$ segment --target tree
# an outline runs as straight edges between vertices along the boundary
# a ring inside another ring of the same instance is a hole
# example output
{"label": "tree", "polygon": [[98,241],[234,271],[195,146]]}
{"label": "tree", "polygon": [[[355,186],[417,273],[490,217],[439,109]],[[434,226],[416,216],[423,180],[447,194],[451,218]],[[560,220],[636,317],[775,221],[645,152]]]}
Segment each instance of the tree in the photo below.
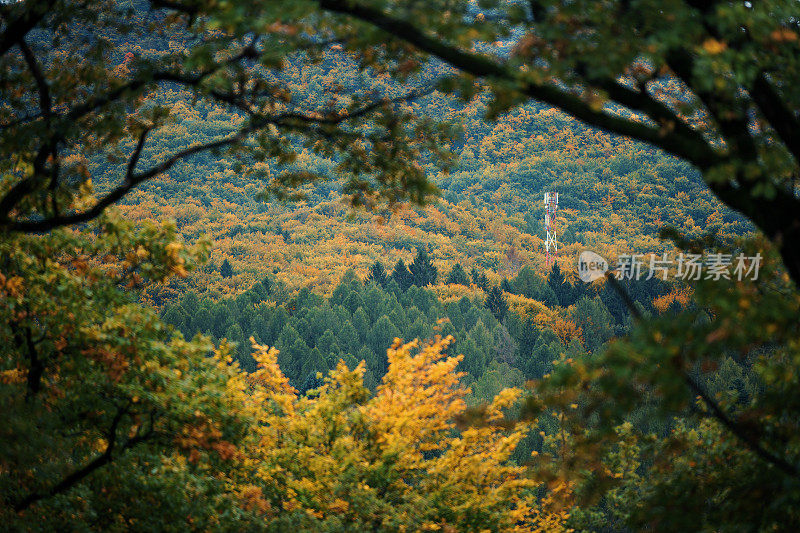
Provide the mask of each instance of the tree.
{"label": "tree", "polygon": [[[2,345],[0,392],[4,422],[0,431],[0,499],[0,514],[4,527],[11,530],[48,529],[92,530],[169,529],[198,528],[237,527],[224,516],[236,501],[221,481],[233,468],[232,455],[251,426],[230,386],[237,373],[227,347],[215,348],[206,337],[185,341],[160,322],[154,312],[134,302],[130,289],[175,275],[185,275],[208,250],[207,246],[187,247],[177,240],[174,226],[147,224],[136,230],[132,224],[108,213],[85,234],[58,230],[43,237],[5,236],[0,241],[0,316],[0,341]],[[93,253],[102,261],[86,261]]]}
{"label": "tree", "polygon": [[417,255],[414,260],[409,266],[409,270],[414,284],[419,287],[424,287],[428,285],[435,284],[438,276],[438,270],[432,263],[427,253],[424,249],[419,249]]}
{"label": "tree", "polygon": [[513,364],[517,358],[518,352],[518,348],[517,344],[512,337],[507,329],[502,324],[498,324],[493,331],[495,356],[498,361],[504,363]]}
{"label": "tree", "polygon": [[228,278],[234,275],[233,269],[230,263],[226,257],[222,263],[220,267],[220,275],[224,278]]}
{"label": "tree", "polygon": [[585,342],[586,349],[591,352],[595,352],[607,341],[613,336],[614,330],[614,318],[603,304],[599,297],[590,300],[590,299],[583,297],[574,306],[572,310],[572,317],[576,325],[581,328]]}
{"label": "tree", "polygon": [[[519,272],[515,278],[509,283],[511,289],[506,292],[517,294],[538,300],[550,307],[559,305],[557,297],[549,283],[549,277],[546,281],[530,267],[525,265]],[[558,282],[554,285],[560,285]]]}
{"label": "tree", "polygon": [[405,264],[401,258],[395,266],[391,275],[391,279],[395,281],[402,291],[405,291],[413,285],[414,281],[413,277],[407,266]]}
{"label": "tree", "polygon": [[[626,292],[620,292],[636,322],[629,336],[614,342],[590,358],[583,357],[553,367],[551,379],[542,380],[536,388],[542,405],[562,405],[570,415],[563,418],[563,428],[575,438],[570,447],[585,460],[602,460],[629,439],[638,439],[644,447],[655,430],[667,436],[653,442],[658,460],[641,472],[641,485],[632,487],[614,482],[610,484],[638,494],[644,499],[628,510],[630,527],[639,530],[655,525],[670,530],[699,526],[710,530],[796,528],[800,523],[796,502],[800,501],[800,442],[798,431],[797,405],[786,401],[797,384],[797,311],[800,301],[788,278],[773,263],[753,282],[700,280],[695,284],[696,306],[646,319]],[[750,495],[753,491],[781,495],[780,499],[767,498],[756,503]],[[627,419],[636,423],[622,436],[616,429]],[[670,497],[676,506],[667,511],[658,506]],[[761,383],[758,389],[744,384],[743,377]],[[726,488],[740,487],[742,492],[734,497]],[[724,374],[732,381],[725,386],[719,382]],[[649,452],[632,458],[644,462]],[[735,371],[729,354],[736,354]],[[607,482],[594,478],[593,486]]]}
{"label": "tree", "polygon": [[488,279],[485,273],[477,271],[477,268],[473,267],[470,273],[472,281],[474,284],[483,290],[489,292],[489,285]]}
{"label": "tree", "polygon": [[259,509],[275,530],[334,531],[344,527],[355,530],[444,530],[563,531],[567,514],[554,503],[569,496],[565,487],[557,485],[540,500],[537,494],[538,482],[523,475],[525,468],[507,460],[528,429],[513,423],[505,432],[503,411],[512,406],[519,395],[519,389],[501,390],[486,407],[486,415],[494,425],[456,432],[456,419],[466,413],[465,390],[460,383],[461,374],[455,371],[460,359],[443,353],[453,339],[445,338],[426,344],[396,342],[388,351],[389,370],[373,396],[363,384],[364,365],[349,369],[343,363],[325,377],[317,395],[310,398],[299,397],[277,367],[275,351],[260,347],[256,356],[261,369],[246,379],[252,393],[243,400],[258,413],[260,424],[246,453],[250,459],[234,481],[241,485],[253,507]]}
{"label": "tree", "polygon": [[448,284],[458,284],[466,286],[470,285],[469,284],[469,279],[465,271],[460,263],[456,263],[451,270],[448,276],[447,281]]}
{"label": "tree", "polygon": [[508,311],[508,303],[503,293],[497,286],[490,288],[485,301],[485,307],[491,311],[491,312],[498,321],[502,322]]}
{"label": "tree", "polygon": [[502,391],[508,388],[524,386],[525,378],[520,370],[503,362],[499,362],[493,360],[486,370],[474,384],[470,387],[472,391],[467,400],[468,403],[477,404],[489,402],[498,394]]}
{"label": "tree", "polygon": [[548,272],[547,282],[549,286],[555,294],[559,305],[567,308],[572,302],[571,286],[568,284],[557,263],[554,263],[549,274]]}
{"label": "tree", "polygon": [[370,322],[369,318],[363,308],[359,307],[353,315],[352,323],[355,329],[358,333],[361,339],[364,340],[366,335],[370,328]]}
{"label": "tree", "polygon": [[[394,324],[390,321],[388,317],[384,315],[376,321],[370,330],[368,338],[368,344],[374,353],[381,354],[382,348],[391,343],[395,338],[399,338],[401,333]],[[387,363],[385,358],[380,358],[377,366],[372,369],[376,376],[383,376],[387,369]]]}
{"label": "tree", "polygon": [[384,288],[388,280],[385,269],[382,264],[377,260],[370,268],[369,274],[366,281],[374,283]]}

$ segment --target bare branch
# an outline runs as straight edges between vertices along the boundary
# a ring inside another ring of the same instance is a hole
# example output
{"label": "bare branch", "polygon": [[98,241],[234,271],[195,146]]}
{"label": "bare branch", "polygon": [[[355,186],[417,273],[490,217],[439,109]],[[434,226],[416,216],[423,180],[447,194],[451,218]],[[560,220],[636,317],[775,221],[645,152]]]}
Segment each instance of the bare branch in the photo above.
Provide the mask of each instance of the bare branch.
{"label": "bare branch", "polygon": [[52,114],[52,102],[48,84],[43,74],[36,58],[33,52],[23,38],[17,43],[36,83],[39,95],[39,100],[41,113],[47,120]]}
{"label": "bare branch", "polygon": [[7,218],[4,220],[0,219],[0,227],[4,227],[9,230],[30,233],[43,233],[59,227],[86,222],[99,216],[105,209],[119,200],[141,183],[168,170],[178,162],[187,157],[202,152],[231,145],[244,139],[250,130],[241,130],[234,135],[211,142],[194,145],[178,152],[160,164],[140,174],[133,174],[120,185],[106,194],[91,208],[85,211],[36,220],[13,221]]}
{"label": "bare branch", "polygon": [[152,128],[148,127],[143,129],[140,135],[136,145],[129,160],[127,167],[125,181],[128,182],[133,181],[135,168],[139,160],[147,137]]}
{"label": "bare branch", "polygon": [[[97,217],[108,207],[122,198],[138,185],[165,172],[180,161],[192,155],[211,150],[235,145],[241,142],[249,135],[260,130],[270,124],[290,130],[298,130],[324,135],[323,131],[306,127],[317,125],[335,125],[367,114],[384,105],[408,101],[430,94],[436,90],[434,86],[415,89],[405,94],[392,98],[383,98],[362,106],[354,111],[336,116],[312,116],[295,113],[285,113],[274,116],[259,115],[251,112],[251,123],[230,136],[210,142],[197,144],[177,152],[161,163],[141,173],[135,173],[135,167],[139,160],[150,129],[145,129],[140,135],[128,163],[124,182],[100,198],[96,204],[85,211],[35,220],[12,220],[9,216],[14,204],[13,199],[22,197],[32,190],[32,181],[28,179],[18,182],[0,202],[0,227],[13,231],[32,233],[42,233],[58,227],[86,222]],[[231,104],[235,103],[234,95],[217,94],[216,97]],[[12,207],[4,211],[5,203],[10,203]],[[343,130],[336,135],[347,135]]]}

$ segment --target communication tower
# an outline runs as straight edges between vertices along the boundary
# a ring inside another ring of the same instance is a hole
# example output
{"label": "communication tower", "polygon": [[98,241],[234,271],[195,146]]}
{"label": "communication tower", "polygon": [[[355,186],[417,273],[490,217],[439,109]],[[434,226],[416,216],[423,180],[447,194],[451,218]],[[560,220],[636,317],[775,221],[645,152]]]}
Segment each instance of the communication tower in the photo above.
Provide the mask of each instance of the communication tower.
{"label": "communication tower", "polygon": [[544,196],[545,210],[545,220],[546,238],[545,242],[546,256],[546,265],[549,269],[551,265],[550,253],[551,247],[553,251],[553,262],[555,262],[555,257],[558,247],[555,225],[555,215],[558,204],[558,193],[554,192],[545,192]]}

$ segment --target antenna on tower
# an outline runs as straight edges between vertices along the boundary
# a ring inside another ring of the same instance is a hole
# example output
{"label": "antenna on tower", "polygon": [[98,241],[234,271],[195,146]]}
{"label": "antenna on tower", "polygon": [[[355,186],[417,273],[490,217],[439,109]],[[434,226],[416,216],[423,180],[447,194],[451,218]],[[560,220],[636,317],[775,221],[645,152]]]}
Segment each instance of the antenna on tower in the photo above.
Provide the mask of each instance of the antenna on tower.
{"label": "antenna on tower", "polygon": [[546,257],[546,265],[548,268],[551,266],[550,251],[552,247],[554,256],[553,261],[555,263],[555,254],[557,253],[558,247],[555,225],[555,215],[558,204],[558,192],[544,192],[545,214],[545,221],[546,237],[545,241]]}

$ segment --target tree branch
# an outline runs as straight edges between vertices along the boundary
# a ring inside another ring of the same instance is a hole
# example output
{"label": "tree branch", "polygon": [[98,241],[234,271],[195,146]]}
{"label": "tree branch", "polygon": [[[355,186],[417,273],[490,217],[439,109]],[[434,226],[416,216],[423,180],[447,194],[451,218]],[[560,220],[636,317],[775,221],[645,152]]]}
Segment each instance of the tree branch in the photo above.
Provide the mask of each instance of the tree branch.
{"label": "tree branch", "polygon": [[139,160],[147,137],[152,128],[146,126],[141,133],[134,149],[128,163],[126,172],[125,181],[128,182],[133,181],[135,168]]}
{"label": "tree branch", "polygon": [[757,150],[753,139],[748,130],[748,117],[742,103],[737,100],[737,95],[725,93],[721,90],[714,91],[698,88],[693,79],[695,66],[694,59],[688,51],[682,48],[674,48],[667,53],[666,62],[672,71],[690,88],[703,104],[709,114],[717,124],[721,135],[729,146],[730,151],[736,154],[739,159],[746,161],[753,161],[758,157]]}
{"label": "tree branch", "polygon": [[[800,470],[789,462],[767,450],[762,446],[759,439],[753,436],[744,429],[723,410],[690,375],[681,369],[677,369],[691,390],[707,404],[713,416],[736,437],[744,443],[746,447],[762,459],[778,468],[789,476],[800,478]],[[613,289],[617,292],[634,317],[638,320],[642,320],[642,315],[627,292],[618,282],[614,276],[609,272],[606,276]]]}
{"label": "tree branch", "polygon": [[33,52],[23,38],[19,40],[18,45],[36,83],[39,95],[39,100],[41,113],[47,120],[52,114],[52,102],[48,84],[36,58]]}
{"label": "tree branch", "polygon": [[[436,87],[417,88],[405,94],[392,98],[383,98],[367,104],[351,112],[336,116],[324,116],[316,117],[294,113],[284,113],[274,116],[267,116],[251,113],[252,123],[230,136],[210,142],[198,144],[177,152],[160,164],[138,174],[134,172],[150,129],[145,129],[140,135],[128,163],[124,181],[120,185],[101,197],[95,205],[85,211],[35,220],[13,220],[9,217],[10,209],[4,211],[4,205],[12,203],[14,198],[20,198],[31,190],[29,180],[23,180],[16,184],[0,202],[0,227],[13,231],[32,233],[42,233],[58,227],[86,222],[97,217],[108,207],[122,198],[138,185],[163,173],[183,159],[195,154],[240,143],[249,135],[270,124],[289,129],[297,129],[299,124],[337,125],[348,120],[368,114],[383,105],[411,100],[432,93]],[[236,102],[217,93],[217,98],[232,105]]]}
{"label": "tree branch", "polygon": [[510,81],[518,85],[520,92],[532,98],[562,109],[585,123],[646,142],[693,163],[704,170],[720,162],[721,157],[705,143],[698,143],[696,137],[687,138],[677,132],[638,123],[596,109],[578,97],[552,84],[536,83],[522,79],[518,73],[489,57],[461,50],[423,32],[407,21],[385,14],[379,9],[359,4],[349,0],[319,0],[320,7],[324,10],[350,16],[365,22],[413,45],[423,52],[430,54],[465,72],[476,76]]}
{"label": "tree branch", "polygon": [[25,37],[44,17],[55,2],[55,0],[45,0],[47,1],[25,2],[18,2],[16,5],[20,7],[22,11],[20,15],[13,19],[7,20],[4,31],[0,34],[0,56],[4,55],[8,50]]}
{"label": "tree branch", "polygon": [[[59,227],[86,222],[97,217],[108,207],[119,200],[141,183],[168,170],[178,162],[187,157],[202,152],[231,145],[244,139],[250,131],[244,129],[231,136],[214,141],[195,145],[180,151],[160,164],[140,174],[133,174],[120,185],[109,192],[104,196],[92,207],[85,211],[36,220],[17,221],[8,218],[0,219],[0,226],[12,231],[31,233],[43,233]],[[143,137],[139,140],[143,142]]]}
{"label": "tree branch", "polygon": [[684,374],[684,379],[692,391],[702,399],[707,404],[715,418],[741,441],[745,444],[745,446],[763,460],[775,466],[788,475],[793,477],[800,478],[800,470],[789,462],[767,450],[762,446],[759,440],[741,427],[736,421],[729,417],[715,401],[707,394],[705,390],[688,375]]}
{"label": "tree branch", "polygon": [[[128,412],[127,408],[119,408],[113,418],[106,437],[107,445],[104,451],[94,459],[79,469],[72,472],[48,490],[41,492],[34,492],[23,498],[12,507],[17,512],[22,512],[38,501],[66,492],[97,470],[113,461],[113,455],[117,447],[117,429],[122,419]],[[119,451],[123,452],[151,438],[154,434],[154,412],[150,412],[150,428],[144,433],[138,433],[133,437],[125,441],[123,445],[119,447]]]}
{"label": "tree branch", "polygon": [[782,140],[789,151],[794,157],[796,162],[800,163],[800,122],[793,111],[787,107],[773,85],[762,71],[757,78],[750,92],[751,96],[761,112]]}

